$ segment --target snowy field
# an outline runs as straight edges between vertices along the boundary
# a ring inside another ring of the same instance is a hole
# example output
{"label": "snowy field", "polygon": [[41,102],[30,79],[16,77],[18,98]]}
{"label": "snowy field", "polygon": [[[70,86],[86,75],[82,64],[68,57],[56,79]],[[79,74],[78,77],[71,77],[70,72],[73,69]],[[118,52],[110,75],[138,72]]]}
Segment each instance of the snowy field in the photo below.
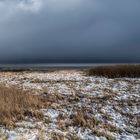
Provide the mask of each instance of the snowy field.
{"label": "snowy field", "polygon": [[140,139],[140,78],[119,78],[111,79],[99,77],[94,77],[86,76],[85,71],[67,70],[62,71],[46,72],[0,72],[0,83],[9,86],[13,85],[18,88],[22,88],[25,90],[31,90],[33,94],[38,94],[43,96],[47,99],[46,102],[50,102],[48,108],[43,108],[40,110],[44,115],[44,119],[39,121],[34,118],[27,117],[21,122],[17,122],[14,128],[10,130],[3,128],[3,126],[0,127],[0,139],[17,140],[107,140],[105,139],[112,140],[114,139],[119,140],[131,140]]}

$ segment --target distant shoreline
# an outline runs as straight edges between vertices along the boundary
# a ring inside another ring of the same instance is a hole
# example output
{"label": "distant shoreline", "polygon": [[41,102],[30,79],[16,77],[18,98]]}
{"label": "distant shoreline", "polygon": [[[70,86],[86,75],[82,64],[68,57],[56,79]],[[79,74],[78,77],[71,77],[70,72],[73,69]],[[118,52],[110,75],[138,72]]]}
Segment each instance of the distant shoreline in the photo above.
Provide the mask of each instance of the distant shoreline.
{"label": "distant shoreline", "polygon": [[98,64],[94,63],[53,63],[49,64],[0,64],[0,71],[7,70],[7,71],[9,70],[13,71],[11,70],[20,70],[18,71],[22,70],[20,71],[25,70],[45,70],[43,71],[48,70],[63,70],[67,69],[65,70],[69,69],[67,70],[72,69],[85,69],[94,68],[100,66],[104,66],[119,65],[139,65],[140,63],[96,63]]}

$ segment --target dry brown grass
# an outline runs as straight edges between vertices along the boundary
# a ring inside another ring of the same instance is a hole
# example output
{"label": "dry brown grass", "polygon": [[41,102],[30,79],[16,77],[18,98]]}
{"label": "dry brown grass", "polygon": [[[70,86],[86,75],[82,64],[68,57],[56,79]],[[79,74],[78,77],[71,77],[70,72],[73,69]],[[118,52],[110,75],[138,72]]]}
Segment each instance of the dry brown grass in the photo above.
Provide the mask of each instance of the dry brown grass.
{"label": "dry brown grass", "polygon": [[9,127],[13,127],[16,121],[18,121],[24,119],[25,116],[34,117],[38,118],[39,119],[43,117],[42,113],[40,113],[38,109],[42,108],[44,104],[43,101],[42,97],[35,95],[32,94],[26,91],[21,90],[14,87],[8,87],[0,86],[0,125],[2,125],[9,128]]}
{"label": "dry brown grass", "polygon": [[[95,117],[93,116],[89,116],[86,114],[86,110],[82,109],[78,111],[77,112],[74,116],[73,114],[72,121],[72,125],[74,126],[78,126],[91,129],[93,133],[97,135],[98,136],[103,136],[107,138],[109,140],[114,140],[113,136],[107,133],[109,132],[113,132],[120,133],[121,131],[120,129],[110,124],[103,122],[99,120]],[[100,129],[104,130],[106,131],[101,131]]]}
{"label": "dry brown grass", "polygon": [[135,78],[140,77],[140,65],[115,65],[111,66],[102,66],[96,67],[92,69],[88,70],[87,74],[90,76],[101,76],[111,78],[115,78],[126,77]]}

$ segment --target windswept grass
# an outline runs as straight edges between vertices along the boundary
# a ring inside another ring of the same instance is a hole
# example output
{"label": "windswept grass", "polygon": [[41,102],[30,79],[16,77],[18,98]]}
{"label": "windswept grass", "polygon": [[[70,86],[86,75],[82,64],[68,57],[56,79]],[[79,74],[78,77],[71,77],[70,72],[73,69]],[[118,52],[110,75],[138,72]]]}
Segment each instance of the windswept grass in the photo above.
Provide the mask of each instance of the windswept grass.
{"label": "windswept grass", "polygon": [[111,66],[102,66],[96,67],[87,71],[87,74],[90,76],[98,76],[112,78],[128,77],[129,78],[136,78],[140,77],[140,65],[113,65]]}
{"label": "windswept grass", "polygon": [[31,117],[35,117],[39,119],[44,116],[39,112],[39,110],[37,109],[42,108],[43,104],[43,100],[40,96],[34,95],[31,94],[31,93],[18,89],[17,89],[14,87],[8,87],[0,86],[0,125],[2,125],[9,128],[9,127],[13,127],[16,121],[18,121],[24,119],[25,116]]}

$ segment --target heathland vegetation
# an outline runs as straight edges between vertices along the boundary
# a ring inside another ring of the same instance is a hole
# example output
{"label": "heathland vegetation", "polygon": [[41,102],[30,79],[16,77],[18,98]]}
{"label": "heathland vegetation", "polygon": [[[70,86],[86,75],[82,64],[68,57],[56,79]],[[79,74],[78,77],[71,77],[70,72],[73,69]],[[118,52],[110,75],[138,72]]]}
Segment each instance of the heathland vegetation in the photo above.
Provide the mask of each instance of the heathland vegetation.
{"label": "heathland vegetation", "polygon": [[92,69],[88,70],[88,75],[91,76],[98,76],[103,77],[114,78],[127,77],[132,78],[136,78],[140,77],[140,65],[113,65],[111,66],[102,66],[96,67]]}

